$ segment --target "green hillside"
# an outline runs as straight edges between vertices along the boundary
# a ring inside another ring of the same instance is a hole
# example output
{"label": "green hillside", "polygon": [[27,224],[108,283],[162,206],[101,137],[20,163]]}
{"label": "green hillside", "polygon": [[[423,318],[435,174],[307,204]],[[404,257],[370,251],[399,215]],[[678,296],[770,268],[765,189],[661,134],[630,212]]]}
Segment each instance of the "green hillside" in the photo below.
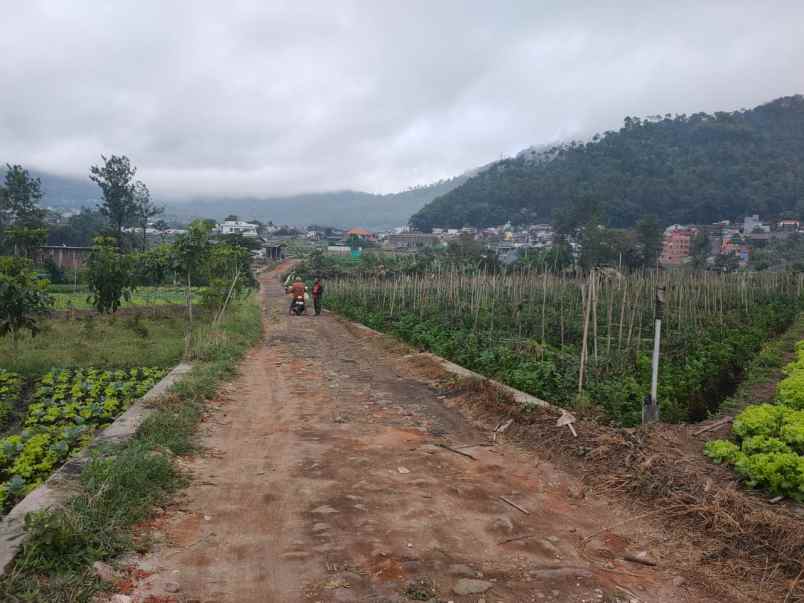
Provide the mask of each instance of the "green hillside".
{"label": "green hillside", "polygon": [[434,201],[412,216],[410,224],[423,231],[436,227],[488,226],[507,222],[520,223],[550,221],[558,209],[597,207],[611,226],[630,226],[645,214],[655,214],[662,223],[703,223],[755,213],[763,215],[804,214],[804,95],[781,98],[750,110],[625,119],[623,128],[596,136],[589,142],[557,147],[535,157],[531,154],[500,161]]}

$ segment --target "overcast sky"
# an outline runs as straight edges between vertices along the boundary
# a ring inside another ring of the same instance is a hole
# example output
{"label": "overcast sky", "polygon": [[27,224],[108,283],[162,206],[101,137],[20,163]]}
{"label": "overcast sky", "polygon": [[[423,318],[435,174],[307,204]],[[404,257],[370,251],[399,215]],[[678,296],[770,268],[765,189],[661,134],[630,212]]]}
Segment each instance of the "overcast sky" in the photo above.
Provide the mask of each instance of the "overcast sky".
{"label": "overcast sky", "polygon": [[527,147],[619,127],[624,116],[738,109],[804,91],[804,1],[576,1],[298,1],[0,0],[0,160],[70,175],[84,176],[100,154],[128,154],[156,195],[267,195],[350,188],[386,193],[457,174]]}

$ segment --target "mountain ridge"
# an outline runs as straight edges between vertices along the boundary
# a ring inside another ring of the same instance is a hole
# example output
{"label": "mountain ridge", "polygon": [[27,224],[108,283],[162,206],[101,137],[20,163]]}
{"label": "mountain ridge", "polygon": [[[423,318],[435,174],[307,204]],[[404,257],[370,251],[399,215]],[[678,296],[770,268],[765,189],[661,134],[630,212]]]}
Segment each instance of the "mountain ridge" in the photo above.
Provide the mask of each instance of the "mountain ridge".
{"label": "mountain ridge", "polygon": [[[224,195],[204,198],[192,197],[186,200],[165,202],[166,212],[179,219],[207,218],[222,219],[231,213],[243,218],[300,226],[314,223],[345,227],[358,226],[374,229],[380,229],[405,225],[412,214],[434,198],[461,184],[477,172],[478,168],[455,177],[424,185],[415,186],[400,192],[379,194],[347,189],[343,190],[290,195],[237,197]],[[33,176],[41,178],[44,196],[42,202],[43,206],[71,208],[94,207],[100,202],[100,191],[96,185],[80,178],[60,175],[34,169],[30,171]],[[163,203],[156,197],[157,204]]]}
{"label": "mountain ridge", "polygon": [[595,208],[611,226],[630,226],[646,214],[655,214],[661,223],[702,223],[754,213],[776,215],[787,213],[804,214],[804,95],[783,97],[748,110],[642,118],[626,117],[622,129],[593,136],[588,142],[573,142],[556,146],[536,154],[525,153],[492,164],[456,188],[433,200],[410,218],[410,225],[423,231],[436,227],[488,226],[506,222],[521,223],[553,220],[557,212],[568,212],[576,208]]}

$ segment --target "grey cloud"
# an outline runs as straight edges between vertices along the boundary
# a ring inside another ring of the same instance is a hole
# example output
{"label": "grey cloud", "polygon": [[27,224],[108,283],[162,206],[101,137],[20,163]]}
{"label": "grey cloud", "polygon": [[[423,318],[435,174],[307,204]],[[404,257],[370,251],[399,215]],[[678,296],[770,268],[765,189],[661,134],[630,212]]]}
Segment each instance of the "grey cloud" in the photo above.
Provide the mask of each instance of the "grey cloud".
{"label": "grey cloud", "polygon": [[386,192],[456,174],[522,148],[618,127],[624,115],[726,110],[751,106],[780,96],[804,91],[804,3],[796,1],[765,3],[734,1],[684,2],[540,2],[529,0],[492,3],[476,1],[229,2],[93,1],[1,2],[0,45],[3,61],[0,97],[0,159],[81,177],[102,153],[128,153],[156,195],[266,195],[349,188]]}

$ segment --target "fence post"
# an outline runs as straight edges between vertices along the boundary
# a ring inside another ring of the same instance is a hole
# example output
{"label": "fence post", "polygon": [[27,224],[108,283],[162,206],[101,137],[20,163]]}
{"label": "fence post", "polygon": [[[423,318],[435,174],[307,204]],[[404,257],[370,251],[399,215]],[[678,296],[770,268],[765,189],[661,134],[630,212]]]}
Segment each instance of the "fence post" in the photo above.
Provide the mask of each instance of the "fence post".
{"label": "fence post", "polygon": [[645,401],[643,408],[643,414],[642,421],[643,425],[649,423],[659,421],[659,410],[657,398],[658,374],[660,353],[661,337],[661,330],[665,297],[665,287],[656,287],[655,325],[654,342],[652,361],[651,388],[650,396]]}

